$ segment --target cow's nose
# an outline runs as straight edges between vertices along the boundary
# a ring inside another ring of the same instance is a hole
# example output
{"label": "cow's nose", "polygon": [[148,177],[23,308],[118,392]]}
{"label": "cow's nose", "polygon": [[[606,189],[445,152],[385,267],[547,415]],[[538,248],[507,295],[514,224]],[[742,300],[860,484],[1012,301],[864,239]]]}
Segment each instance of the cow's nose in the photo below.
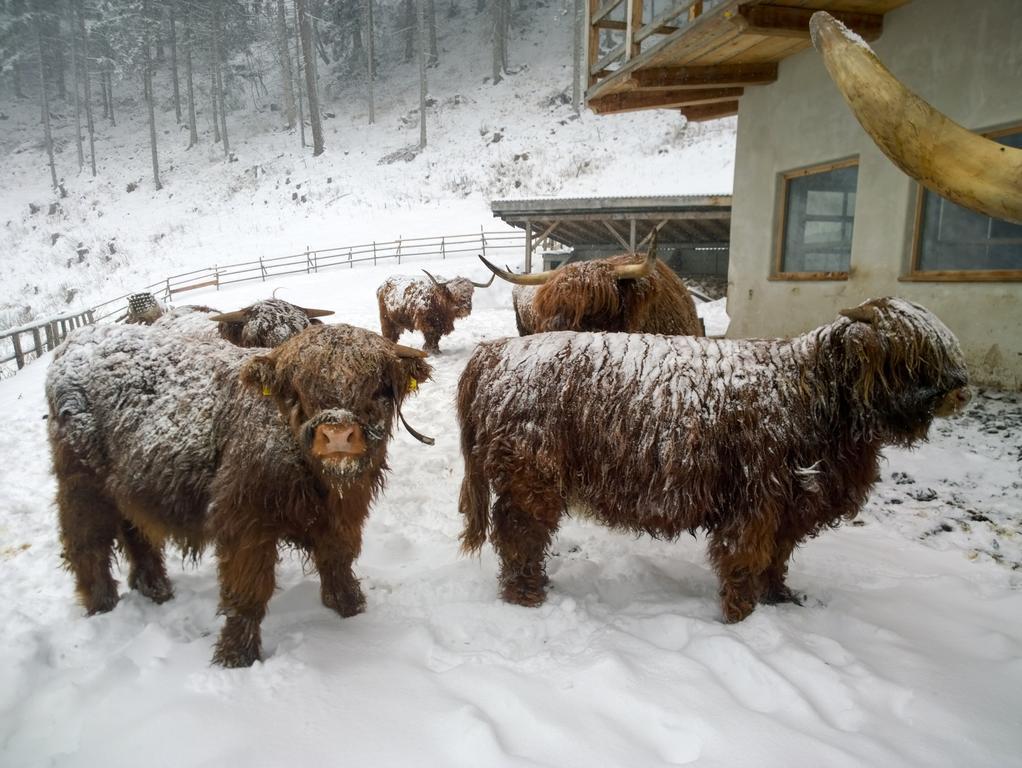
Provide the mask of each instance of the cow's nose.
{"label": "cow's nose", "polygon": [[321,424],[316,429],[312,450],[315,455],[321,458],[336,456],[352,457],[364,454],[367,448],[364,435],[360,425],[353,423],[346,424]]}

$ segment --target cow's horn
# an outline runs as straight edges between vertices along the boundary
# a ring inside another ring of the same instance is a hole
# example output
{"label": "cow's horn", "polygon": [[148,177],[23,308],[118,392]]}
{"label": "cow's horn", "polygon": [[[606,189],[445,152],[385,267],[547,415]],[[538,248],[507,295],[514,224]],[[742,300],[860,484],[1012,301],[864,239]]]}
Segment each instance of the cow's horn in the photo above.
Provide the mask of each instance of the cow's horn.
{"label": "cow's horn", "polygon": [[825,11],[812,15],[810,26],[813,42],[823,57],[827,70],[863,128],[895,165],[928,188],[958,204],[983,214],[1022,224],[1022,150],[1005,146],[965,129],[904,87],[877,58],[871,49]]}
{"label": "cow's horn", "polygon": [[508,282],[518,285],[541,285],[548,281],[554,274],[557,270],[551,270],[539,273],[534,273],[517,275],[509,271],[502,270],[488,261],[481,254],[479,258],[488,269],[495,275]]}
{"label": "cow's horn", "polygon": [[394,344],[394,348],[396,353],[399,358],[410,359],[419,359],[428,357],[428,355],[425,351],[398,344]]}
{"label": "cow's horn", "polygon": [[855,307],[839,310],[839,315],[847,318],[855,322],[862,322],[868,324],[873,324],[876,319],[876,311],[874,307],[870,305],[860,305]]}
{"label": "cow's horn", "polygon": [[489,287],[492,283],[496,275],[492,273],[489,281],[485,283],[479,283],[472,281],[470,281],[474,287],[479,288],[485,288]]}
{"label": "cow's horn", "polygon": [[300,307],[309,319],[332,315],[333,315],[334,311],[330,310]]}
{"label": "cow's horn", "polygon": [[440,282],[430,273],[427,270],[423,269],[423,271],[437,287],[441,287],[449,281]]}
{"label": "cow's horn", "polygon": [[218,314],[209,316],[209,319],[215,322],[224,322],[228,323],[245,322],[248,318],[248,313],[251,307],[247,307],[243,309],[231,312]]}
{"label": "cow's horn", "polygon": [[637,264],[631,264],[619,266],[615,268],[615,277],[618,279],[637,279],[645,277],[650,274],[654,268],[657,257],[657,235],[654,231],[651,241],[649,249],[644,260]]}

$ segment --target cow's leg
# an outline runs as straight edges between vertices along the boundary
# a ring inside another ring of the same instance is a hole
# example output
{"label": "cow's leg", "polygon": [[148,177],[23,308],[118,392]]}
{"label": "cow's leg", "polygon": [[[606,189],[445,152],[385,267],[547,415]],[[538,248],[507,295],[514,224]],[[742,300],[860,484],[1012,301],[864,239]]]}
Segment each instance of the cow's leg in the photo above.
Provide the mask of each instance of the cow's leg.
{"label": "cow's leg", "polygon": [[713,532],[710,537],[710,557],[719,576],[722,613],[727,624],[743,620],[753,611],[764,589],[765,572],[774,558],[776,525],[768,515],[761,518],[743,520],[742,524],[728,529]]}
{"label": "cow's leg", "polygon": [[428,353],[435,354],[439,354],[439,341],[442,335],[440,332],[433,329],[426,329],[423,333],[425,341],[423,349]]}
{"label": "cow's leg", "polygon": [[261,658],[260,624],[275,587],[275,568],[277,560],[277,539],[257,540],[253,541],[242,538],[218,540],[216,548],[219,561],[220,603],[219,612],[227,617],[216,646],[213,661],[226,667],[246,667]]}
{"label": "cow's leg", "polygon": [[389,317],[381,313],[380,321],[381,325],[381,335],[393,342],[397,342],[397,341],[401,334],[401,328],[392,322]]}
{"label": "cow's leg", "polygon": [[118,602],[117,584],[110,573],[113,548],[121,517],[115,505],[103,491],[99,482],[91,472],[73,460],[66,460],[58,454],[55,461],[57,473],[57,504],[64,561],[75,577],[77,594],[89,615],[111,611]]}
{"label": "cow's leg", "polygon": [[556,532],[563,504],[558,495],[530,494],[527,507],[518,497],[505,493],[496,498],[492,511],[492,541],[501,563],[500,580],[502,597],[505,601],[525,606],[538,606],[544,602],[547,580],[545,568],[545,559],[552,536]]}
{"label": "cow's leg", "polygon": [[365,599],[358,580],[353,573],[352,565],[361,547],[361,526],[338,532],[331,532],[317,537],[311,542],[310,549],[321,579],[321,596],[323,604],[343,617],[353,616],[365,610]]}
{"label": "cow's leg", "polygon": [[802,604],[802,597],[790,589],[785,582],[789,558],[800,539],[793,532],[783,531],[779,538],[772,559],[763,575],[764,589],[760,599],[766,604],[789,603]]}
{"label": "cow's leg", "polygon": [[123,520],[120,529],[120,540],[130,565],[128,584],[131,589],[135,589],[156,603],[162,603],[173,597],[173,590],[166,572],[162,548],[152,544],[142,531],[130,522]]}

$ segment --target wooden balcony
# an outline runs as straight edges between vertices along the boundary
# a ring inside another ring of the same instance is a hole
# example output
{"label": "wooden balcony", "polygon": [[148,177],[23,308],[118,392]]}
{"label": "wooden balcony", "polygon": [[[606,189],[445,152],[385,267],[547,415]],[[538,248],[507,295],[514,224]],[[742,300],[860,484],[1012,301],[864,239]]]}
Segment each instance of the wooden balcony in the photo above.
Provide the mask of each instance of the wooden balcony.
{"label": "wooden balcony", "polygon": [[738,114],[738,102],[746,87],[768,84],[776,79],[779,61],[810,46],[808,21],[814,11],[827,10],[866,40],[873,41],[882,33],[884,14],[911,0],[659,0],[587,0],[587,106],[598,114],[653,109],[678,109],[692,122]]}

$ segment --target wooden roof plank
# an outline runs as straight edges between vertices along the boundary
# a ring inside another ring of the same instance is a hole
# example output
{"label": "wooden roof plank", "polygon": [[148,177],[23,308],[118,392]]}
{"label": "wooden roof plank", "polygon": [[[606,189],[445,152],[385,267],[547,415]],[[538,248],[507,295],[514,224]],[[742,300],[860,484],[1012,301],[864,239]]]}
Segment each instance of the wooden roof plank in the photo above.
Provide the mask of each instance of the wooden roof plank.
{"label": "wooden roof plank", "polygon": [[598,114],[609,114],[643,110],[656,108],[671,109],[688,105],[706,104],[724,101],[733,101],[742,95],[744,88],[717,88],[711,89],[659,90],[612,94],[589,102],[589,108]]}
{"label": "wooden roof plank", "polygon": [[775,81],[777,77],[778,67],[776,63],[726,65],[666,67],[637,70],[632,77],[636,89],[640,91],[650,89],[698,89],[710,86],[719,87],[739,87],[769,84]]}
{"label": "wooden roof plank", "polygon": [[681,113],[691,122],[699,122],[737,115],[738,113],[738,100],[732,101],[684,107],[680,109]]}
{"label": "wooden roof plank", "polygon": [[[741,34],[752,34],[767,37],[771,36],[792,37],[809,42],[809,19],[820,7],[796,7],[767,4],[744,4],[739,6],[737,14],[728,19],[739,29]],[[883,14],[852,12],[831,9],[830,14],[868,41],[876,40],[882,33],[883,27]]]}

